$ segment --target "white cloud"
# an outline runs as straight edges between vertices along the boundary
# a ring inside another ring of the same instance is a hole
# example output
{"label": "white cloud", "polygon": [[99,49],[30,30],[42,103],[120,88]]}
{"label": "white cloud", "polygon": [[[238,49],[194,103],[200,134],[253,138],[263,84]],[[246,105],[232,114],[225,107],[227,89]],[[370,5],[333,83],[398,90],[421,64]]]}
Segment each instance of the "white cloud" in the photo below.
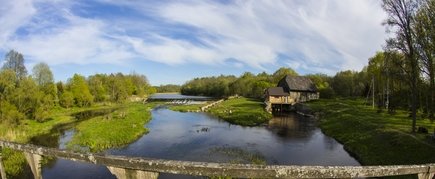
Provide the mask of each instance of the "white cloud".
{"label": "white cloud", "polygon": [[7,40],[12,37],[16,30],[23,24],[28,22],[32,16],[36,13],[36,9],[32,5],[31,0],[12,1],[6,0],[0,0],[0,49],[4,48],[4,46]]}
{"label": "white cloud", "polygon": [[217,40],[202,38],[214,50],[222,54],[219,58],[234,58],[244,63],[258,68],[264,65],[276,63],[278,54],[300,58],[306,66],[322,66],[326,68],[359,70],[376,51],[381,49],[385,34],[381,23],[385,16],[378,1],[369,1],[365,0],[349,1],[314,0],[310,1],[238,1],[233,4],[207,3],[203,2],[194,4],[176,3],[161,7],[160,11],[161,15],[171,22],[189,25],[219,37]]}
{"label": "white cloud", "polygon": [[[219,65],[231,60],[240,67],[247,65],[260,69],[266,68],[270,65],[288,64],[299,70],[311,72],[325,72],[331,75],[335,70],[351,69],[358,70],[367,63],[367,59],[380,49],[385,37],[384,28],[380,24],[385,17],[378,0],[354,0],[350,1],[328,0],[284,1],[236,1],[224,4],[213,1],[183,1],[157,2],[100,0],[100,3],[108,3],[122,7],[136,14],[133,18],[118,13],[114,19],[101,16],[84,17],[74,13],[72,6],[78,1],[62,1],[26,0],[14,2],[0,0],[5,6],[0,7],[0,49],[16,48],[35,61],[43,61],[53,64],[75,63],[79,64],[100,63],[121,63],[129,59],[144,59],[174,65],[188,63]],[[29,34],[21,35],[16,32],[21,27],[25,27]],[[54,7],[46,9],[36,5],[41,3]],[[183,37],[174,37],[171,33],[183,32]]]}

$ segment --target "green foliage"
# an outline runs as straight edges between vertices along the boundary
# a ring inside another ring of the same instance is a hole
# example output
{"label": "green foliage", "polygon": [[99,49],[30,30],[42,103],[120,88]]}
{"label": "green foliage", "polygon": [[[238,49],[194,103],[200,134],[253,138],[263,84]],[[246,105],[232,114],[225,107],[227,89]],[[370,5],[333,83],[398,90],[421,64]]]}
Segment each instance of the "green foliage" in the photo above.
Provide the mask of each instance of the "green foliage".
{"label": "green foliage", "polygon": [[364,71],[359,72],[347,70],[348,71],[342,71],[337,73],[332,79],[332,87],[336,95],[338,95],[344,97],[357,97],[364,96],[366,92],[365,90],[368,85],[368,82],[366,76],[366,72]]}
{"label": "green foliage", "polygon": [[273,116],[265,111],[264,107],[262,102],[253,99],[243,98],[234,98],[232,99],[228,99],[221,103],[210,109],[210,113],[222,119],[231,123],[240,125],[249,126],[253,126],[261,124],[266,122]]}
{"label": "green foliage", "polygon": [[74,96],[72,92],[68,91],[65,91],[61,94],[60,99],[60,104],[62,107],[69,108],[73,106],[74,104]]}
{"label": "green foliage", "polygon": [[75,105],[80,106],[78,107],[89,106],[91,105],[93,101],[93,97],[90,92],[87,84],[84,77],[80,75],[76,74],[74,74],[73,78],[68,81],[69,84],[68,84],[71,91],[74,97]]}
{"label": "green foliage", "polygon": [[290,68],[281,67],[281,68],[277,70],[277,71],[273,73],[272,77],[273,79],[272,83],[273,83],[277,84],[279,81],[280,80],[286,76],[287,75],[295,76],[299,76],[297,72]]}
{"label": "green foliage", "polygon": [[24,114],[29,118],[34,119],[36,110],[38,108],[42,105],[43,92],[41,92],[36,84],[31,78],[27,77],[20,80],[18,84],[14,91],[11,95],[10,97],[10,101],[15,105],[20,112]]}
{"label": "green foliage", "polygon": [[231,82],[235,80],[235,76],[224,76],[222,75],[218,77],[212,77],[196,78],[184,84],[181,89],[181,93],[187,95],[197,95],[208,96],[221,97],[228,96],[230,95],[229,91],[229,87],[228,87]]}
{"label": "green foliage", "polygon": [[14,126],[18,125],[20,120],[24,119],[26,117],[21,113],[19,112],[15,106],[6,101],[0,101],[0,123],[2,123],[10,126]]}
{"label": "green foliage", "polygon": [[311,79],[311,80],[316,86],[320,94],[320,98],[327,99],[333,98],[335,95],[335,93],[331,85],[332,81],[332,77],[330,77],[325,74],[309,74],[311,75],[306,75],[307,77]]}
{"label": "green foliage", "polygon": [[18,152],[8,148],[3,148],[0,150],[2,157],[3,155],[3,161],[2,161],[4,165],[6,174],[9,177],[14,176],[18,176],[23,172],[23,168],[27,165],[28,165],[24,155],[22,152]]}
{"label": "green foliage", "polygon": [[90,76],[88,79],[89,89],[91,93],[94,97],[94,101],[97,102],[101,102],[107,100],[106,90],[104,87],[103,82],[104,76],[98,74],[96,75]]}
{"label": "green foliage", "polygon": [[16,78],[15,73],[11,70],[1,70],[0,73],[0,99],[1,101],[5,100],[10,97],[10,95],[14,92],[16,85]]}
{"label": "green foliage", "polygon": [[[435,144],[429,140],[428,134],[412,134],[408,127],[411,122],[407,111],[397,111],[397,115],[392,115],[385,113],[378,113],[376,110],[364,105],[364,100],[360,99],[354,100],[348,100],[340,99],[338,100],[322,100],[311,102],[308,105],[319,115],[322,131],[344,144],[345,149],[356,155],[357,159],[364,165],[381,165],[418,164],[433,163],[435,159],[433,152],[435,148]],[[419,119],[417,125],[431,129],[435,129],[435,124],[426,119]]]}
{"label": "green foliage", "polygon": [[158,93],[165,93],[180,92],[181,88],[181,86],[179,85],[170,84],[166,85],[161,85],[157,87],[156,88]]}

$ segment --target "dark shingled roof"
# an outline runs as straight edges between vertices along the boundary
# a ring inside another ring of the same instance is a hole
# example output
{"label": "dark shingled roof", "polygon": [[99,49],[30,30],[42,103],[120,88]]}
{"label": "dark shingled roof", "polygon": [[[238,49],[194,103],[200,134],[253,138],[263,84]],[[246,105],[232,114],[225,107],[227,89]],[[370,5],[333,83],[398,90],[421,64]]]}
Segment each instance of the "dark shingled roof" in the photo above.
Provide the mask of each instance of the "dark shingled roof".
{"label": "dark shingled roof", "polygon": [[284,89],[281,87],[271,87],[267,89],[267,94],[271,96],[288,96],[289,94],[284,92]]}
{"label": "dark shingled roof", "polygon": [[285,92],[294,91],[300,91],[317,92],[317,89],[315,85],[308,77],[298,76],[292,76],[288,75],[279,81],[278,86],[279,87],[283,87],[285,91]]}

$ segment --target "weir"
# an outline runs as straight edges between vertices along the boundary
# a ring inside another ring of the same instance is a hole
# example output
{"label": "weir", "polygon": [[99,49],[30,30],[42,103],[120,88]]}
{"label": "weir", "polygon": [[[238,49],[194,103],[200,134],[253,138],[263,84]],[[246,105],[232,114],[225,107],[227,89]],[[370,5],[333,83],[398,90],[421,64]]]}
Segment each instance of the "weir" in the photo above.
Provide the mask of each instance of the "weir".
{"label": "weir", "polygon": [[[349,178],[372,177],[397,176],[402,175],[417,175],[419,179],[433,179],[435,172],[435,164],[415,165],[372,166],[310,166],[278,165],[262,165],[242,164],[195,162],[142,158],[122,156],[103,155],[90,153],[79,153],[70,151],[44,147],[27,144],[22,144],[5,141],[0,141],[0,147],[5,147],[24,152],[31,168],[35,178],[42,178],[41,171],[41,162],[42,156],[56,157],[74,161],[80,161],[107,166],[111,173],[120,179],[135,178],[147,178],[156,179],[160,173],[180,174],[198,176],[229,176],[241,178]],[[0,168],[2,179],[6,179],[4,167],[2,163],[0,154]]]}

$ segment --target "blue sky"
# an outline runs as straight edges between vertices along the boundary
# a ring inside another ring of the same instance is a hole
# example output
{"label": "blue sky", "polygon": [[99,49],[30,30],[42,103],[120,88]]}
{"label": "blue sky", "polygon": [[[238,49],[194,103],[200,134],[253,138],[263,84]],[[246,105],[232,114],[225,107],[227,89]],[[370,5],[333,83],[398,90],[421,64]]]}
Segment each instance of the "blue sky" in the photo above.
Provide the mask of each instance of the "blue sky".
{"label": "blue sky", "polygon": [[167,83],[180,84],[195,77],[225,74],[239,75],[246,71],[257,73],[264,71],[271,73],[280,67],[291,67],[301,74],[318,73],[334,74],[338,71],[347,69],[360,70],[374,53],[382,49],[386,35],[382,22],[386,18],[378,0],[289,0],[197,1],[185,0],[179,1],[163,0],[159,1],[107,0],[0,0],[0,56],[4,56],[10,49],[15,49],[24,55],[29,71],[37,62],[46,62],[51,68],[57,80],[64,80],[76,73],[91,75],[96,73],[135,72],[146,75],[153,86]]}

